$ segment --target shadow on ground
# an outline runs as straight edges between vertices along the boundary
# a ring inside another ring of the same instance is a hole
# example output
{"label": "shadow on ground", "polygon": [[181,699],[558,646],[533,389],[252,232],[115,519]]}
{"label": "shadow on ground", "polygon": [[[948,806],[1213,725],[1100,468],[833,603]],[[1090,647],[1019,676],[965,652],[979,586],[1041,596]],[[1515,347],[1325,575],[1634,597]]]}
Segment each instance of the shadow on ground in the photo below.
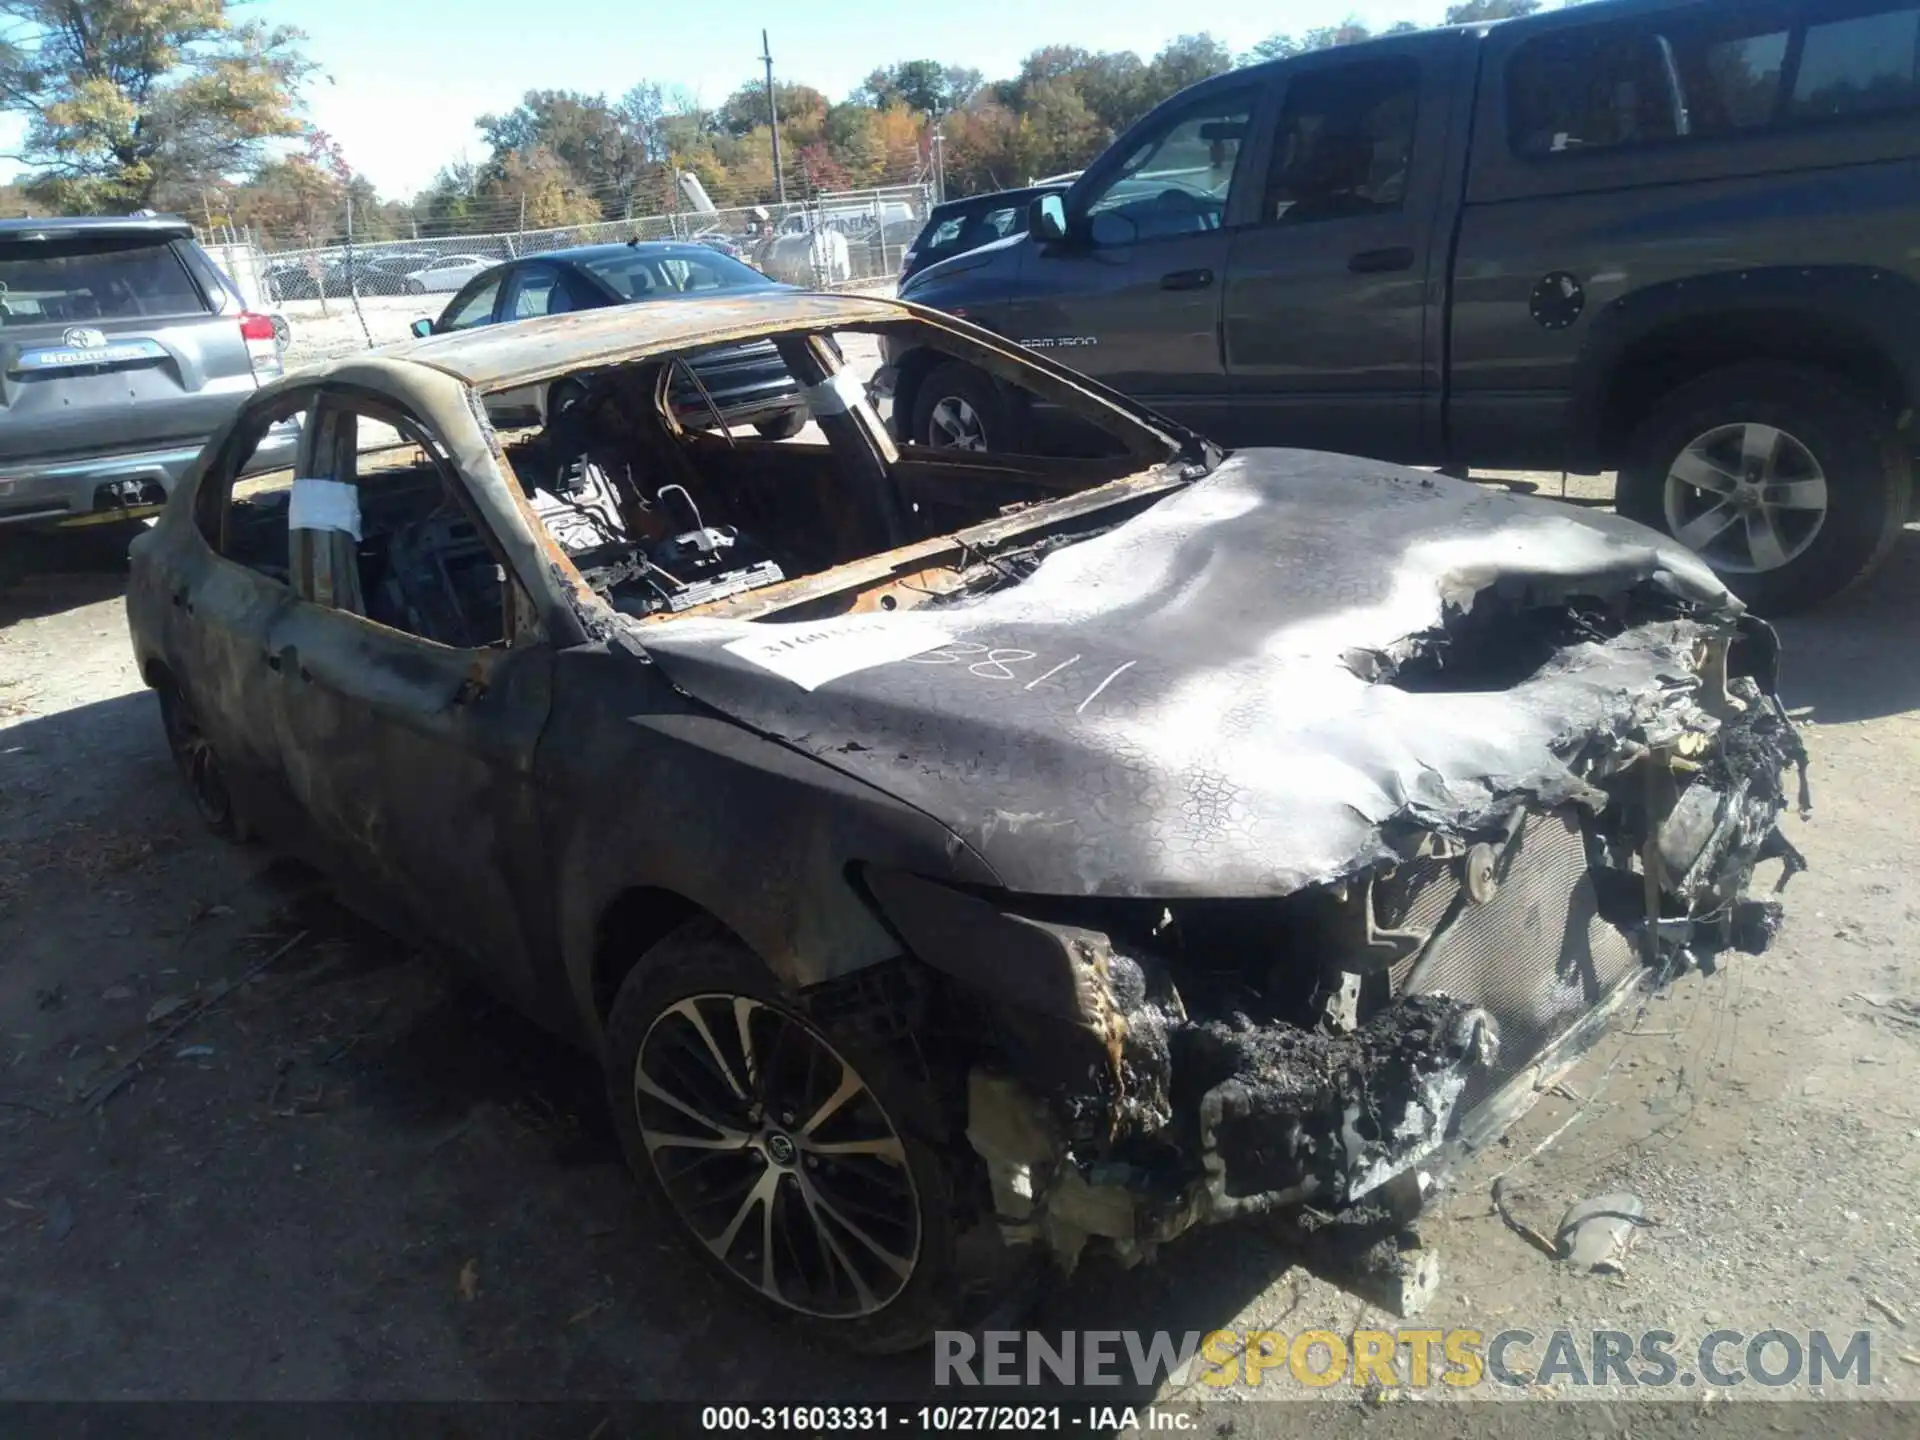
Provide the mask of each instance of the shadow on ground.
{"label": "shadow on ground", "polygon": [[0,628],[114,597],[124,591],[128,571],[127,546],[144,527],[110,524],[65,530],[27,531],[0,526]]}
{"label": "shadow on ground", "polygon": [[1822,609],[1778,621],[1783,644],[1782,698],[1790,708],[1811,707],[1811,718],[1818,724],[1835,724],[1881,717],[1920,709],[1920,650],[1914,643],[1916,618],[1920,616],[1920,529],[1908,527],[1881,568],[1864,583]]}
{"label": "shadow on ground", "polygon": [[[721,1285],[628,1175],[611,1129],[598,1065],[404,943],[338,909],[312,873],[210,837],[196,821],[165,751],[150,694],[136,692],[21,722],[5,731],[0,783],[11,802],[0,819],[0,1024],[0,1190],[26,1208],[0,1209],[0,1395],[28,1398],[656,1398],[769,1402],[1010,1398],[1009,1392],[933,1390],[933,1354],[854,1357],[821,1340],[819,1325],[771,1317]],[[1206,1331],[1228,1323],[1288,1265],[1256,1226],[1195,1236],[1134,1272],[1094,1260],[1023,1323],[1053,1335],[1071,1329]],[[1081,1395],[1101,1404],[1138,1403],[1151,1393],[1128,1382]],[[179,1029],[153,1017],[213,996]]]}

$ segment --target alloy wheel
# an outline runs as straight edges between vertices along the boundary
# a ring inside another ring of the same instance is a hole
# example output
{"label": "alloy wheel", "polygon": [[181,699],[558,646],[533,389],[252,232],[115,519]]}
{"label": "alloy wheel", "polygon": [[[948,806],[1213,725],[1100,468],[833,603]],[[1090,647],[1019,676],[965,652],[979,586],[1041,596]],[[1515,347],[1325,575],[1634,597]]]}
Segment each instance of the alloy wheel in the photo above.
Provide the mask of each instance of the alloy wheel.
{"label": "alloy wheel", "polygon": [[783,1307],[810,1315],[850,1320],[875,1313],[896,1298],[914,1273],[921,1240],[918,1196],[900,1136],[876,1095],[848,1061],[805,1018],[747,996],[710,992],[682,999],[659,1013],[641,1040],[632,1079],[640,1137],[667,1198],[701,1243],[740,1279]]}
{"label": "alloy wheel", "polygon": [[929,418],[929,443],[932,448],[948,448],[970,451],[984,451],[988,448],[984,424],[971,404],[964,397],[949,395],[939,400],[931,410]]}
{"label": "alloy wheel", "polygon": [[1750,421],[1717,427],[1689,442],[1670,466],[1665,488],[1665,511],[1669,532],[1717,569],[1729,573],[1758,574],[1780,569],[1806,552],[1825,525],[1829,506],[1827,476],[1809,448],[1787,431]]}

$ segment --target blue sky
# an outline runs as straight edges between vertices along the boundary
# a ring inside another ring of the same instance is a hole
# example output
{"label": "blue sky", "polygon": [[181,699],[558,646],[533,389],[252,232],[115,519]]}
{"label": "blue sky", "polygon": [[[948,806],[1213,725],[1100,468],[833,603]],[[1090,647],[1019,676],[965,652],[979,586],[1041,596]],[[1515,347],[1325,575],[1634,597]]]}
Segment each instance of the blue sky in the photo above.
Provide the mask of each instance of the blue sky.
{"label": "blue sky", "polygon": [[[254,0],[240,12],[306,30],[308,52],[324,69],[308,90],[309,118],[340,141],[348,158],[386,196],[408,197],[463,150],[477,160],[487,152],[471,124],[475,115],[510,108],[528,88],[563,88],[619,95],[643,78],[686,87],[713,104],[757,73],[761,26],[768,28],[779,78],[813,85],[839,100],[877,65],[918,56],[976,67],[992,78],[1011,74],[1026,53],[1044,43],[1071,43],[1097,50],[1132,49],[1148,55],[1177,33],[1207,28],[1238,51],[1278,30],[1301,31],[1356,15],[1379,28],[1399,20],[1437,23],[1447,0],[1219,0],[1194,10],[1162,0],[859,0],[826,0],[758,8],[727,0],[565,0],[543,6],[522,0]],[[18,127],[0,116],[0,151],[17,148]],[[0,179],[19,168],[0,159]]]}

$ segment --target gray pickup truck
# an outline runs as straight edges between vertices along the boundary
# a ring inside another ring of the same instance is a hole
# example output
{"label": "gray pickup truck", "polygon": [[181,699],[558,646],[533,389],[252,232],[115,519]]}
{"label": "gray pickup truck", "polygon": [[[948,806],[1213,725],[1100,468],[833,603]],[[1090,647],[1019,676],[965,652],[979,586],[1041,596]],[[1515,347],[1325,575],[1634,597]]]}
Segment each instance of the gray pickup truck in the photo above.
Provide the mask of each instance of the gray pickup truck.
{"label": "gray pickup truck", "polygon": [[[157,216],[0,221],[0,526],[55,525],[152,514],[210,437],[261,384],[282,374],[272,318],[249,311],[242,296],[194,241],[190,225],[176,218]],[[254,454],[254,469],[291,464],[298,429],[280,426]]]}
{"label": "gray pickup truck", "polygon": [[[1836,594],[1885,556],[1910,514],[1920,364],[1920,0],[1601,0],[1512,22],[1408,34],[1223,74],[1175,96],[1122,135],[1065,195],[1035,201],[1029,233],[928,267],[903,286],[900,297],[964,315],[1102,379],[1227,445],[1295,445],[1435,466],[1618,473],[1618,508],[1683,539],[1760,609],[1790,611]],[[889,354],[882,377],[902,439],[1002,450],[1037,444],[1044,421],[984,376],[921,351]]]}

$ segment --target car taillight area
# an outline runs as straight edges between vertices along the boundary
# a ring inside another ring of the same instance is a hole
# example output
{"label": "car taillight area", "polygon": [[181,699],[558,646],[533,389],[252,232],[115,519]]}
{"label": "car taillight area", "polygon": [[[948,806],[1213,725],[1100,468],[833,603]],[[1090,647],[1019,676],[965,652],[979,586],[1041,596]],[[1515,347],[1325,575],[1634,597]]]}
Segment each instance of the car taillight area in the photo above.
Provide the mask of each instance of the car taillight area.
{"label": "car taillight area", "polygon": [[263,381],[280,378],[283,371],[273,320],[268,315],[247,311],[238,316],[242,338],[246,344],[251,367],[256,379]]}

